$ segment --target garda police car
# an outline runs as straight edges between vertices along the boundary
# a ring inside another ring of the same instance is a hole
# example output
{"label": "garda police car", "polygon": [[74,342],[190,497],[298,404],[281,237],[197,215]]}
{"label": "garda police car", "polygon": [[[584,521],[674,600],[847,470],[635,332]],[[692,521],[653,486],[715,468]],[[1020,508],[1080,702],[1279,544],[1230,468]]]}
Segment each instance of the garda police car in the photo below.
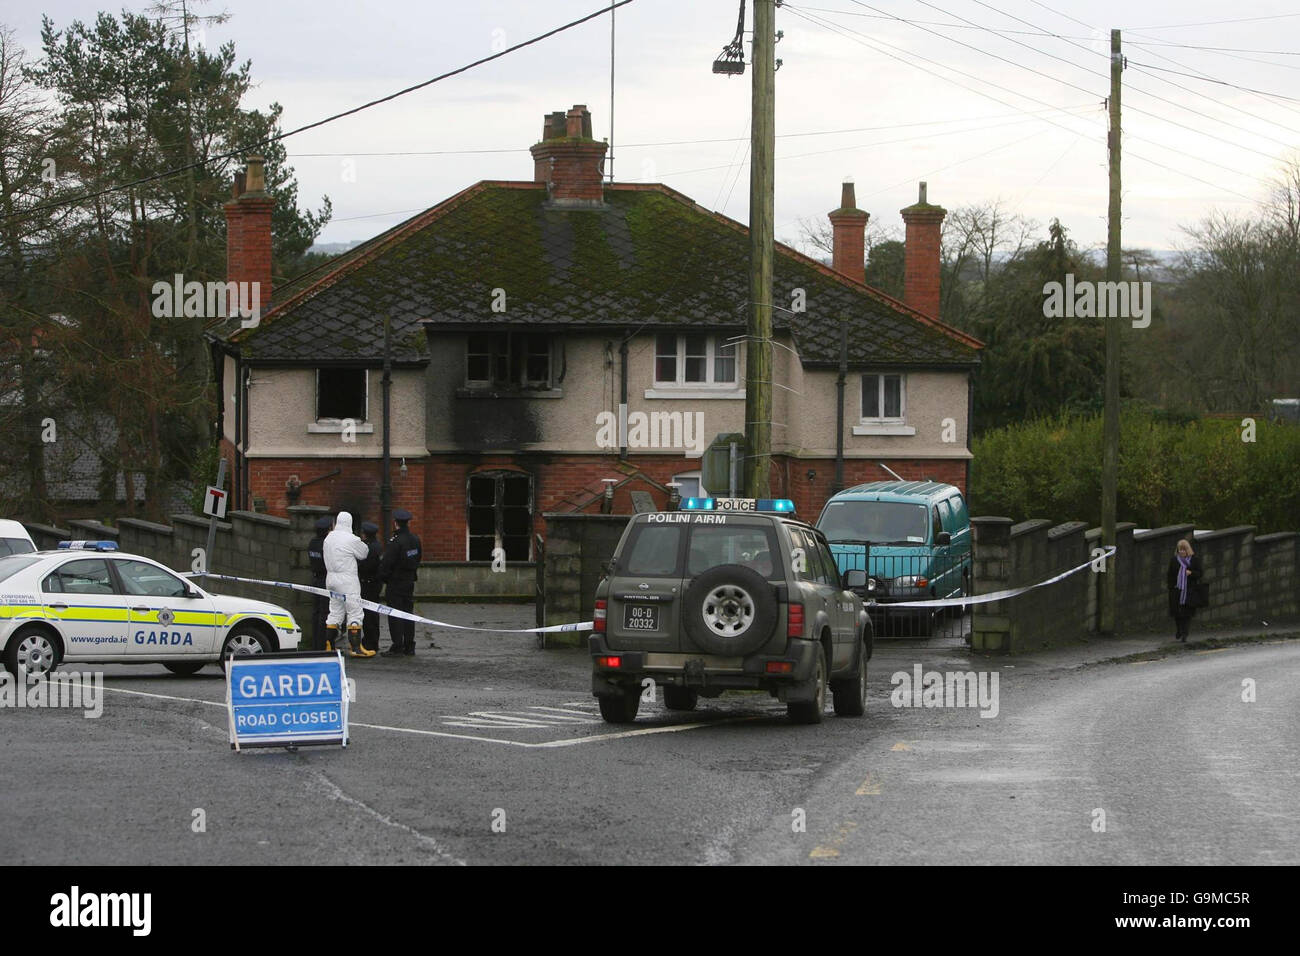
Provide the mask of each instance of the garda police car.
{"label": "garda police car", "polygon": [[296,649],[302,633],[288,610],[266,602],[213,594],[146,557],[118,552],[112,541],[61,542],[58,550],[0,556],[0,655],[6,668],[15,675],[21,665],[29,675],[45,674],[64,662],[125,663],[161,663],[169,670],[184,677],[230,656]]}

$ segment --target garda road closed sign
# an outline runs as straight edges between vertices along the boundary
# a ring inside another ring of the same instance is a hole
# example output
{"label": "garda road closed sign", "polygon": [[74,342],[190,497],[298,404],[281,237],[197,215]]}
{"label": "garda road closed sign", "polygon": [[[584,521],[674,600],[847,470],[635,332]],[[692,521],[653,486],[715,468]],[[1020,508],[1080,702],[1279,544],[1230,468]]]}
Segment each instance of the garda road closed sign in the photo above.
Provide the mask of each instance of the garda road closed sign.
{"label": "garda road closed sign", "polygon": [[261,654],[233,658],[227,664],[227,697],[231,748],[237,750],[254,747],[317,745],[347,745],[348,685],[341,653],[295,653]]}

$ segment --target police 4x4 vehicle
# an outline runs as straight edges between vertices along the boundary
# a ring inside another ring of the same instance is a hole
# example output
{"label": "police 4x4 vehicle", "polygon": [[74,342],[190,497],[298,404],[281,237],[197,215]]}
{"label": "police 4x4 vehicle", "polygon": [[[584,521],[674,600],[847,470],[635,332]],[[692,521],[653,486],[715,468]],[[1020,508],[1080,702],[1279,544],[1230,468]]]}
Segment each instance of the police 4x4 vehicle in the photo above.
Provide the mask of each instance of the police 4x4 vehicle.
{"label": "police 4x4 vehicle", "polygon": [[288,610],[267,602],[210,593],[149,558],[118,552],[113,541],[62,542],[58,550],[0,556],[0,655],[7,670],[16,675],[20,666],[32,677],[50,672],[62,662],[115,663],[161,663],[171,672],[187,677],[206,665],[237,655],[295,649],[302,633]]}
{"label": "police 4x4 vehicle", "polygon": [[865,711],[867,662],[872,652],[872,627],[862,601],[847,588],[865,584],[865,572],[857,569],[842,579],[824,535],[793,516],[793,503],[784,499],[687,499],[679,512],[640,513],[630,521],[616,549],[607,574],[597,588],[590,649],[593,659],[593,690],[605,721],[624,724],[636,718],[645,677],[655,681],[669,710],[692,710],[700,696],[716,697],[726,690],[765,690],[786,704],[794,722],[819,723],[824,715],[828,687],[838,716],[861,716]]}

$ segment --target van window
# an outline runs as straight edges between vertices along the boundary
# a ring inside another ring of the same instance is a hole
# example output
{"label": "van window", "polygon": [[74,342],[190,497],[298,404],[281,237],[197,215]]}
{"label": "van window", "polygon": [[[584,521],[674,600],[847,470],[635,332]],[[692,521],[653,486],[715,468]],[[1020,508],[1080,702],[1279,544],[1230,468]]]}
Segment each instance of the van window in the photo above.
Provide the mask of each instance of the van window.
{"label": "van window", "polygon": [[876,544],[924,544],[926,540],[927,511],[925,505],[901,502],[858,501],[842,500],[829,502],[818,522],[818,527],[831,543],[840,542],[865,541]]}
{"label": "van window", "polygon": [[943,530],[942,520],[940,514],[939,507],[936,505],[932,510],[932,530],[931,541],[936,542],[938,534]]}
{"label": "van window", "polygon": [[943,531],[955,532],[954,524],[948,503],[945,501],[941,501],[936,505],[940,518],[940,524]]}
{"label": "van window", "polygon": [[968,519],[964,502],[960,495],[954,495],[947,500],[952,510],[955,530],[962,530],[968,523]]}

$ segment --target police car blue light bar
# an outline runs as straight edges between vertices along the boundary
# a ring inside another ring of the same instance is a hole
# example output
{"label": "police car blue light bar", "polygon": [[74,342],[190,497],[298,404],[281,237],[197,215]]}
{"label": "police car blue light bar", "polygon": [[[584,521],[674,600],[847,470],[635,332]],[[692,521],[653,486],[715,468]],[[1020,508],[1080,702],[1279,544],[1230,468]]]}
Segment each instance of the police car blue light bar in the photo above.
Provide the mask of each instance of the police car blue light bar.
{"label": "police car blue light bar", "polygon": [[794,513],[795,509],[793,501],[789,499],[712,498],[689,497],[683,500],[680,507],[681,511],[720,511],[782,513]]}
{"label": "police car blue light bar", "polygon": [[58,541],[57,549],[82,550],[107,551],[119,550],[116,542],[108,540],[95,541],[91,540]]}

